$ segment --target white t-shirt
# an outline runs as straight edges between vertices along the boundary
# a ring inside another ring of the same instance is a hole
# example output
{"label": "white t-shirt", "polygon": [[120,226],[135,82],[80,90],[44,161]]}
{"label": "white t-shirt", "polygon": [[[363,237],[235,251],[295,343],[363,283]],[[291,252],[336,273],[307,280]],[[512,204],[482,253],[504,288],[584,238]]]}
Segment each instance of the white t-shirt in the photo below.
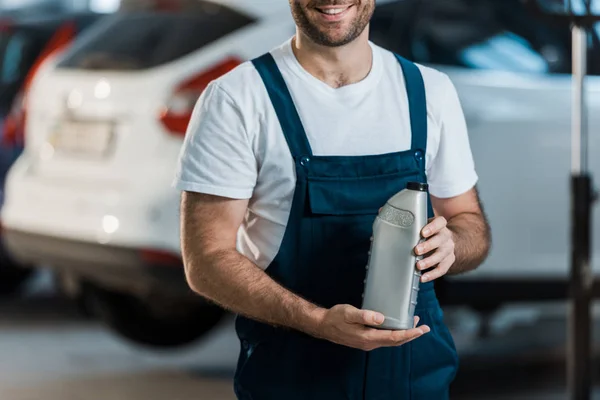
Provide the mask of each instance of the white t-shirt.
{"label": "white t-shirt", "polygon": [[[246,62],[209,85],[200,98],[195,108],[182,149],[175,180],[177,189],[239,199],[250,199],[247,215],[238,233],[238,250],[261,268],[266,268],[276,256],[286,228],[295,186],[294,162],[268,94],[258,73],[251,62]],[[271,52],[288,86],[307,134],[314,155],[371,155],[407,150],[412,146],[408,103],[402,70],[394,54],[371,43],[373,62],[371,71],[362,81],[335,89],[314,77],[299,64],[292,50],[291,38]],[[425,83],[427,100],[428,134],[426,158],[426,171],[431,195],[442,198],[454,197],[473,188],[477,181],[465,120],[456,91],[448,76],[436,70],[419,65]]]}

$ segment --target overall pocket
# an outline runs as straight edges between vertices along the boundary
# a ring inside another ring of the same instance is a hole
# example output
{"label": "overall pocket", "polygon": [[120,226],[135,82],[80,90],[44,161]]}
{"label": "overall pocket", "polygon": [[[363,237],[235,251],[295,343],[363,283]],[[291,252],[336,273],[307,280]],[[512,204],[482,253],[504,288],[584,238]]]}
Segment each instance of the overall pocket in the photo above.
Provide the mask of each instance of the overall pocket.
{"label": "overall pocket", "polygon": [[271,339],[251,345],[246,349],[250,354],[243,359],[239,365],[239,373],[236,374],[235,391],[239,400],[301,400],[322,398],[331,400],[346,399],[354,393],[362,392],[362,378],[364,370],[364,354],[357,350],[338,345],[295,332],[280,333]]}
{"label": "overall pocket", "polygon": [[432,331],[409,343],[410,347],[411,366],[410,377],[411,375],[411,400],[427,400],[431,399],[442,400],[449,398],[449,388],[456,375],[458,368],[458,355],[451,335],[443,320],[443,313],[440,307],[436,306],[422,310],[417,310],[416,314],[421,318],[420,324],[428,325]]}
{"label": "overall pocket", "polygon": [[412,171],[403,171],[390,174],[348,178],[308,177],[308,198],[310,211],[314,215],[346,216],[353,215],[376,215],[379,209],[392,196],[405,188],[407,182],[418,179],[418,172]]}
{"label": "overall pocket", "polygon": [[242,338],[242,347],[235,376],[234,388],[239,400],[278,400],[288,392],[289,387],[285,385],[285,379],[288,360],[287,361],[281,340],[275,337],[272,337],[265,340],[255,341],[248,341]]}
{"label": "overall pocket", "polygon": [[269,378],[271,370],[276,370],[279,368],[275,364],[282,361],[277,355],[277,350],[273,350],[276,335],[273,327],[238,315],[235,321],[235,326],[240,342],[240,352],[234,377],[234,390],[238,399],[243,400],[261,399],[265,397],[264,390],[268,387],[265,384],[265,378]]}

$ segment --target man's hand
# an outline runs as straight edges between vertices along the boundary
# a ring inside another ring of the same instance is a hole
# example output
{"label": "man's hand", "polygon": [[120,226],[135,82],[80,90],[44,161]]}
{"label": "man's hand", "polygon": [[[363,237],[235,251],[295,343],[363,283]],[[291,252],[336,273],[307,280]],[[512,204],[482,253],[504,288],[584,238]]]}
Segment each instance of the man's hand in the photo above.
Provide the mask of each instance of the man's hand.
{"label": "man's hand", "polygon": [[426,282],[437,279],[447,274],[449,270],[456,260],[455,253],[455,244],[452,231],[447,226],[447,220],[443,217],[438,217],[431,220],[423,229],[421,234],[427,240],[415,247],[415,253],[419,256],[429,254],[417,263],[418,270],[424,270],[436,267],[428,272],[421,277],[421,282]]}
{"label": "man's hand", "polygon": [[417,327],[419,317],[415,317],[413,329],[396,331],[390,330],[379,330],[365,325],[379,325],[383,323],[385,317],[377,312],[361,310],[349,305],[338,305],[330,309],[319,309],[320,314],[318,326],[314,336],[339,344],[366,351],[370,351],[377,348],[399,346],[409,342],[429,332],[430,328],[425,325]]}

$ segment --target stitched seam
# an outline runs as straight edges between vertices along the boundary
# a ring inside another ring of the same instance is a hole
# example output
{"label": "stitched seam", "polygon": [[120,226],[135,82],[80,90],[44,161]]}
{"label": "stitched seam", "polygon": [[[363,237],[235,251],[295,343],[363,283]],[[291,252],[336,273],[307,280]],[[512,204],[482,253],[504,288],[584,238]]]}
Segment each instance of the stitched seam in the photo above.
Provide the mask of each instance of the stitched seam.
{"label": "stitched seam", "polygon": [[392,177],[406,177],[414,175],[421,175],[421,169],[410,169],[412,170],[400,171],[396,172],[377,175],[366,176],[356,177],[338,177],[316,176],[308,176],[308,182],[320,182],[337,181],[341,182],[348,181],[376,180]]}
{"label": "stitched seam", "polygon": [[364,376],[363,385],[363,400],[366,400],[367,398],[367,383],[368,369],[369,353],[366,353],[365,356]]}
{"label": "stitched seam", "polygon": [[411,400],[413,399],[412,392],[413,379],[412,362],[412,356],[413,344],[414,343],[410,342],[408,343],[409,347],[408,352],[409,353],[408,362],[409,366],[408,367],[409,374],[408,372],[408,380],[409,378],[408,387],[409,399]]}

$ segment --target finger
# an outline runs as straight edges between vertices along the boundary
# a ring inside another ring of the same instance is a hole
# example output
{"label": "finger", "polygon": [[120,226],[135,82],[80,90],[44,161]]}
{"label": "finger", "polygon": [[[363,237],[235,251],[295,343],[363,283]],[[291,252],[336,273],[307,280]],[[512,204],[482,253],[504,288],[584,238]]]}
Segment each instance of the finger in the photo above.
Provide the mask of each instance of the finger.
{"label": "finger", "polygon": [[419,320],[418,316],[415,320],[415,327],[407,330],[385,330],[369,329],[365,331],[362,336],[366,346],[371,348],[396,346],[404,342],[407,342],[416,338],[430,331],[428,326],[424,325],[417,327],[416,326]]}
{"label": "finger", "polygon": [[421,231],[423,237],[427,238],[439,232],[444,228],[447,226],[447,220],[443,217],[436,217],[422,229],[422,233]]}
{"label": "finger", "polygon": [[417,327],[420,320],[420,317],[419,316],[415,316],[414,319],[414,326],[412,327],[416,328]]}
{"label": "finger", "polygon": [[369,347],[386,347],[397,346],[415,339],[430,331],[429,327],[425,325],[420,326],[420,327],[407,330],[398,330],[394,331],[390,330],[386,331],[366,332],[366,342]]}
{"label": "finger", "polygon": [[415,255],[424,255],[440,247],[447,239],[447,238],[442,235],[438,234],[430,238],[424,242],[419,244],[415,248]]}
{"label": "finger", "polygon": [[447,257],[440,262],[436,268],[428,272],[421,277],[421,282],[426,282],[434,280],[446,275],[448,271],[453,264],[455,260],[454,254]]}
{"label": "finger", "polygon": [[430,328],[426,325],[421,325],[423,326],[405,331],[393,331],[392,334],[393,345],[396,346],[409,342],[429,332],[430,332]]}
{"label": "finger", "polygon": [[452,254],[453,250],[451,246],[441,246],[432,254],[428,256],[417,262],[417,267],[419,270],[423,270],[431,268],[437,265]]}
{"label": "finger", "polygon": [[[363,332],[362,336],[362,340],[364,344],[367,348],[374,348],[394,346],[396,342],[395,343],[393,332],[395,331],[389,330],[382,330],[370,329]],[[400,331],[403,332],[408,332],[406,331]]]}
{"label": "finger", "polygon": [[344,317],[346,322],[351,323],[357,324],[372,325],[379,325],[384,322],[384,318],[383,314],[377,312],[366,310],[361,310],[351,306],[346,308]]}

